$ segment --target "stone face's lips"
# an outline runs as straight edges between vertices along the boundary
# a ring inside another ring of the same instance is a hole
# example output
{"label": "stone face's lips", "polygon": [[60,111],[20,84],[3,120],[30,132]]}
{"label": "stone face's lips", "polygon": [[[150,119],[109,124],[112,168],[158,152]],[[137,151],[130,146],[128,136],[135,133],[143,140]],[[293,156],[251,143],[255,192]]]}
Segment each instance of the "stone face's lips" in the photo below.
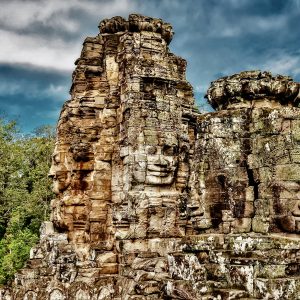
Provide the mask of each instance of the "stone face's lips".
{"label": "stone face's lips", "polygon": [[172,174],[170,173],[173,171],[169,170],[171,171],[159,170],[161,171],[148,170],[151,172],[148,172],[148,176],[149,175],[160,177],[166,177]]}
{"label": "stone face's lips", "polygon": [[269,100],[278,102],[282,105],[298,106],[300,99],[300,84],[293,81],[291,77],[279,75],[273,76],[270,72],[254,71],[246,71],[230,76],[224,77],[212,82],[205,97],[209,100],[208,101],[214,108],[219,110],[227,108],[229,105],[236,106],[241,103],[249,102],[259,100]]}
{"label": "stone face's lips", "polygon": [[149,165],[151,166],[148,166],[147,170],[157,172],[172,172],[173,170],[172,168],[164,167]]}

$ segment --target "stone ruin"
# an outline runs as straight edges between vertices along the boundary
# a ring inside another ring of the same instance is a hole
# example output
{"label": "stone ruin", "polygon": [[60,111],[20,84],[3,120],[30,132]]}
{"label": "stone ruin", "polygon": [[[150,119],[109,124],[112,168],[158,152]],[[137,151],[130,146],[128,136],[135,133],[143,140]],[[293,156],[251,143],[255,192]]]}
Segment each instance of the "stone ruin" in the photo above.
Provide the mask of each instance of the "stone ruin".
{"label": "stone ruin", "polygon": [[64,104],[57,127],[57,138],[50,175],[53,179],[56,197],[51,204],[52,209],[51,220],[42,225],[40,243],[30,251],[30,259],[22,270],[17,273],[13,285],[1,291],[0,299],[94,300],[183,299],[300,299],[300,107],[300,85],[287,76],[273,76],[270,72],[249,71],[216,80],[211,85],[206,96],[216,112],[201,114],[195,109],[192,86],[185,80],[186,61],[169,52],[168,46],[173,36],[172,26],[161,20],[132,14],[128,20],[118,17],[102,21],[99,26],[100,35],[85,39],[80,57],[76,62],[70,94],[72,98]]}

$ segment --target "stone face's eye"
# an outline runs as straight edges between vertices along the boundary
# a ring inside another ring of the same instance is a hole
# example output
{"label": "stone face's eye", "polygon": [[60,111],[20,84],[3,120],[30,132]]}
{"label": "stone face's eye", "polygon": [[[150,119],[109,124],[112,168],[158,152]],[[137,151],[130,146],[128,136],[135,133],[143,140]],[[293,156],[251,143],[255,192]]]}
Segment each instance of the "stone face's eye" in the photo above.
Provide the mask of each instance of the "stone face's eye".
{"label": "stone face's eye", "polygon": [[147,153],[151,155],[152,155],[156,154],[157,150],[158,149],[154,146],[150,146],[147,150]]}
{"label": "stone face's eye", "polygon": [[165,145],[163,148],[163,154],[168,156],[172,156],[177,154],[177,146],[173,146]]}
{"label": "stone face's eye", "polygon": [[53,163],[55,164],[59,164],[60,162],[60,155],[58,154],[54,154],[56,155],[53,155],[52,159],[53,157]]}

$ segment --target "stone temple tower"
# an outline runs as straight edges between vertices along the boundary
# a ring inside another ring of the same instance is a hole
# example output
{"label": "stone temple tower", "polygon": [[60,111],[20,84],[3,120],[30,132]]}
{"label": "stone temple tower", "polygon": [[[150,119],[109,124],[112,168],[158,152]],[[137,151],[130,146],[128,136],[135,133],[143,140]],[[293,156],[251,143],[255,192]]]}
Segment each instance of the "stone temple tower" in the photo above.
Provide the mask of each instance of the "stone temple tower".
{"label": "stone temple tower", "polygon": [[116,299],[127,292],[123,291],[118,295],[115,285],[125,270],[126,262],[139,254],[134,251],[127,255],[121,255],[123,241],[134,241],[140,239],[182,237],[185,232],[179,204],[188,194],[187,182],[190,162],[190,152],[195,139],[196,117],[192,88],[185,78],[186,61],[169,52],[168,46],[173,36],[172,26],[160,20],[131,14],[127,20],[118,17],[102,21],[99,26],[100,35],[84,40],[82,53],[77,61],[70,92],[72,98],[63,105],[57,128],[57,137],[50,174],[53,178],[56,197],[52,202],[51,222],[45,223],[42,231],[41,242],[32,252],[28,265],[16,278],[17,299],[29,298],[46,299],[103,299],[102,295]]}
{"label": "stone temple tower", "polygon": [[24,268],[17,273],[13,285],[0,290],[0,299],[94,300],[181,299],[300,299],[300,183],[299,150],[300,130],[299,85],[286,76],[274,76],[268,72],[250,71],[222,78],[212,83],[206,98],[217,111],[201,115],[195,110],[192,88],[185,78],[186,61],[169,52],[168,45],[173,38],[172,26],[158,19],[133,14],[127,19],[117,17],[102,21],[99,26],[100,35],[84,40],[82,53],[77,61],[70,92],[72,98],[63,105],[57,128],[57,138],[50,175],[53,179],[56,197],[51,204],[51,220],[42,225],[40,243],[31,250],[30,259]]}

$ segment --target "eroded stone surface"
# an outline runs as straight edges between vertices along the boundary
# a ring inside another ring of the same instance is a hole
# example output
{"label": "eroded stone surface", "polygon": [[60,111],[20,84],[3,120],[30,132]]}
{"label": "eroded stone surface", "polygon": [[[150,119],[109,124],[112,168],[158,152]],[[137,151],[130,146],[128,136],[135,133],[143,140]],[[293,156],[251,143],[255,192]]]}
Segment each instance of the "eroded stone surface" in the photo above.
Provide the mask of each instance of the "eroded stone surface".
{"label": "eroded stone surface", "polygon": [[131,14],[128,20],[118,17],[102,21],[99,26],[100,36],[85,39],[80,58],[76,62],[71,91],[71,99],[65,103],[58,121],[56,146],[50,174],[53,178],[56,197],[52,202],[51,222],[45,222],[42,227],[40,243],[32,250],[26,267],[17,274],[13,286],[1,291],[1,299],[200,299],[300,299],[300,215],[299,211],[300,175],[299,159],[300,121],[298,102],[299,84],[284,76],[273,76],[268,72],[248,71],[214,81],[208,91],[208,99],[218,111],[201,116],[194,109],[193,90],[185,78],[186,61],[169,52],[167,45],[173,36],[172,27],[161,20]]}

